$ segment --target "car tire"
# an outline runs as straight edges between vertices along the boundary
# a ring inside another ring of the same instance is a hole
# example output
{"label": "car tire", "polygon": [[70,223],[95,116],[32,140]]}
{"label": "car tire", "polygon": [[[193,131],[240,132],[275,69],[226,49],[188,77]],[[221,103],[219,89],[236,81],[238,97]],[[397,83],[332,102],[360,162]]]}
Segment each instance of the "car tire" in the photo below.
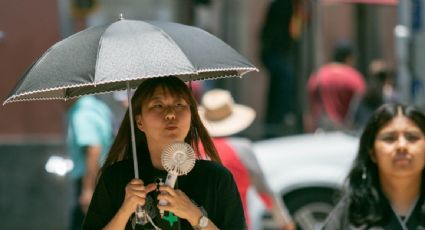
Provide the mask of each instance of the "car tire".
{"label": "car tire", "polygon": [[284,196],[284,201],[292,216],[297,225],[297,229],[302,230],[313,230],[320,229],[324,222],[336,203],[339,195],[337,191],[333,189],[327,188],[322,188],[318,187],[316,188],[312,188],[297,190],[290,193]]}

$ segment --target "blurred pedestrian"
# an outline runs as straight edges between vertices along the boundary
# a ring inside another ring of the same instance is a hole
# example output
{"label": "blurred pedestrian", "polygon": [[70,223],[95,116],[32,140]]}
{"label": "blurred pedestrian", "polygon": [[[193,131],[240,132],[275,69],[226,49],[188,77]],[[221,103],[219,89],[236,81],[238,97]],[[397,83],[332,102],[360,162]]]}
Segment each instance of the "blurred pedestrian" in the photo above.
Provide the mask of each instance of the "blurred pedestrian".
{"label": "blurred pedestrian", "polygon": [[306,125],[308,131],[314,131],[318,128],[327,130],[342,129],[346,128],[345,121],[353,98],[362,96],[366,88],[364,78],[361,73],[354,68],[354,52],[352,47],[349,43],[343,42],[339,42],[336,46],[333,52],[333,61],[323,66],[310,76],[307,84],[307,88],[310,110],[310,116]]}
{"label": "blurred pedestrian", "polygon": [[396,89],[395,80],[394,70],[388,66],[388,65],[385,61],[378,59],[377,60],[373,60],[370,64],[369,69],[370,75],[372,76],[380,82],[382,82],[383,88],[382,86],[383,103],[394,103],[399,102],[400,98],[398,93]]}
{"label": "blurred pedestrian", "polygon": [[297,101],[297,81],[294,72],[293,52],[295,39],[299,32],[296,26],[300,20],[295,20],[295,11],[298,1],[294,0],[275,0],[270,2],[265,18],[260,37],[261,43],[261,60],[268,73],[269,80],[266,101],[265,124],[265,137],[270,137],[281,136],[288,133],[294,132],[294,128],[297,124]]}
{"label": "blurred pedestrian", "polygon": [[92,197],[96,182],[96,177],[99,169],[106,156],[112,142],[113,135],[112,120],[112,113],[106,104],[94,96],[83,96],[76,101],[68,111],[67,134],[67,142],[69,153],[74,165],[70,175],[73,181],[74,186],[75,200],[73,203],[70,229],[80,229]]}
{"label": "blurred pedestrian", "polygon": [[209,133],[212,137],[215,146],[224,166],[229,169],[235,179],[242,201],[245,212],[245,216],[249,229],[251,228],[248,210],[247,197],[247,193],[250,186],[254,186],[267,207],[271,212],[277,224],[283,229],[291,230],[294,229],[294,225],[286,208],[281,199],[273,193],[269,186],[251,146],[251,141],[245,138],[229,137],[246,129],[254,121],[255,115],[255,111],[251,108],[247,106],[235,103],[229,91],[220,89],[213,89],[205,93],[202,98],[202,104],[199,108],[200,115]]}
{"label": "blurred pedestrian", "polygon": [[347,121],[351,128],[358,130],[362,129],[370,115],[379,107],[383,104],[396,102],[398,101],[398,97],[395,90],[394,82],[392,72],[384,61],[378,59],[372,61],[369,66],[369,74],[367,88],[365,93],[359,97],[353,99],[350,106],[350,110],[348,115]]}
{"label": "blurred pedestrian", "polygon": [[325,230],[344,229],[425,229],[425,119],[425,115],[414,107],[397,104],[385,104],[375,111],[368,121],[360,138],[360,142],[357,156],[347,178],[347,186],[345,194],[341,200],[330,214],[324,226]]}

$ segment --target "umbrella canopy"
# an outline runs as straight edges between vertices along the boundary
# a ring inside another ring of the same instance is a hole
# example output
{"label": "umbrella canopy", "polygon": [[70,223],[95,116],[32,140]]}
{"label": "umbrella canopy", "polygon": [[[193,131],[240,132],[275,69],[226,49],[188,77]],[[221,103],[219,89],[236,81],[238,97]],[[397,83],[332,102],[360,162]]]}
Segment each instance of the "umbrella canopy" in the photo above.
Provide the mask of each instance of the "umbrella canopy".
{"label": "umbrella canopy", "polygon": [[185,81],[241,76],[250,71],[257,70],[252,64],[232,48],[216,37],[201,29],[194,27],[171,22],[127,20],[123,19],[109,25],[92,27],[75,34],[55,44],[42,55],[35,63],[30,66],[3,104],[19,101],[58,99],[65,100],[83,95],[101,93],[125,89],[129,82],[130,88],[136,88],[144,79],[149,78],[174,75]]}
{"label": "umbrella canopy", "polygon": [[[218,38],[198,28],[170,22],[150,21],[139,21],[122,19],[109,25],[100,26],[89,28],[73,35],[57,43],[47,50],[36,62],[31,65],[3,104],[20,101],[59,99],[66,100],[84,95],[102,93],[126,89],[130,92],[130,88],[136,88],[144,79],[174,75],[185,81],[241,76],[250,71],[257,70],[253,65],[233,49]],[[139,178],[131,102],[129,97],[129,114],[131,129],[132,148],[135,174],[135,178]]]}

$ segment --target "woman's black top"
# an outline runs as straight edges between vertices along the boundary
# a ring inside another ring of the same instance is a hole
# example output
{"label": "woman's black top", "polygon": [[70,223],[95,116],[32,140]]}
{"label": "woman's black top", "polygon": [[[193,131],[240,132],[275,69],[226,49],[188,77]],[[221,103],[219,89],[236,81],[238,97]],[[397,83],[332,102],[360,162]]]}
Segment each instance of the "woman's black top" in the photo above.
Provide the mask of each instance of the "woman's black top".
{"label": "woman's black top", "polygon": [[[193,202],[206,211],[208,218],[220,229],[246,229],[245,219],[240,197],[234,180],[230,172],[221,165],[215,162],[204,160],[197,160],[195,166],[187,175],[179,176],[175,187],[183,191]],[[83,225],[83,229],[102,229],[113,217],[122,205],[125,195],[125,187],[134,177],[133,163],[132,160],[125,160],[116,163],[106,169],[99,179],[87,214]],[[193,229],[186,220],[173,217],[172,213],[165,212],[166,218],[162,219],[158,213],[156,196],[158,191],[152,191],[148,196],[145,207],[152,218],[155,225],[162,229]],[[158,182],[160,177],[164,183],[167,172],[153,168],[149,158],[140,159],[139,169],[140,177],[146,184]],[[136,229],[154,229],[152,225],[147,224],[145,225],[136,225]],[[126,229],[132,229],[132,216],[126,225]]]}

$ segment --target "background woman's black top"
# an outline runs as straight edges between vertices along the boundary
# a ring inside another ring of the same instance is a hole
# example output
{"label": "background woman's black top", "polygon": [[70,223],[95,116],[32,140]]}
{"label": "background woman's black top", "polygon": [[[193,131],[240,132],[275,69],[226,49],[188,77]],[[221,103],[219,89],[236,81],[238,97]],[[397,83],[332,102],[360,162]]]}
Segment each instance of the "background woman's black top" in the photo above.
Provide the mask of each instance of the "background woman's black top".
{"label": "background woman's black top", "polygon": [[[326,222],[322,229],[324,230],[328,230],[345,229],[349,230],[353,229],[357,230],[376,229],[394,230],[398,229],[402,230],[403,229],[397,218],[396,214],[392,210],[389,201],[385,199],[385,206],[386,206],[384,211],[388,212],[388,218],[381,223],[371,226],[365,225],[359,226],[355,226],[350,223],[348,215],[349,215],[349,199],[346,197],[341,199],[341,200],[333,210],[328,217]],[[422,210],[421,212],[424,197],[425,196],[421,195],[418,200],[411,214],[408,218],[405,225],[410,230],[425,230],[425,226],[421,226],[422,218]]]}

